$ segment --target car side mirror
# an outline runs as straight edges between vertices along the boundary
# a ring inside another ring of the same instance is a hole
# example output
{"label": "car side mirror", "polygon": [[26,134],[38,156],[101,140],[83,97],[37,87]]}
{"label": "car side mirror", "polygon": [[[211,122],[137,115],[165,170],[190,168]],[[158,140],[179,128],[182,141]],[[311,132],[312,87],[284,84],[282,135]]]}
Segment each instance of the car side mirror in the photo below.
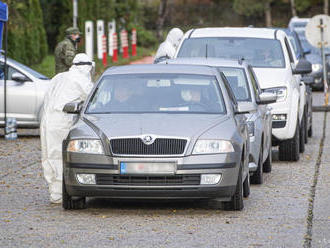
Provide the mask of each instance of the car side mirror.
{"label": "car side mirror", "polygon": [[236,111],[235,109],[235,114],[248,114],[252,112],[256,111],[256,108],[252,102],[238,102],[237,107]]}
{"label": "car side mirror", "polygon": [[28,81],[30,81],[30,79],[23,74],[19,72],[14,72],[11,77],[11,78],[13,81],[22,82],[22,83]]}
{"label": "car side mirror", "polygon": [[305,59],[300,59],[297,64],[295,69],[293,69],[293,74],[307,74],[312,72],[312,64],[308,61]]}
{"label": "car side mirror", "polygon": [[155,57],[154,64],[162,63],[163,65],[163,61],[164,62],[169,59],[172,59],[167,55],[163,56],[160,57],[156,58]]}
{"label": "car side mirror", "polygon": [[303,51],[303,54],[306,55],[311,53],[311,49],[307,49]]}
{"label": "car side mirror", "polygon": [[277,99],[277,95],[273,93],[269,92],[261,92],[263,93],[259,94],[259,100],[257,100],[257,104],[263,105],[264,104],[268,104],[275,103]]}
{"label": "car side mirror", "polygon": [[82,108],[83,102],[83,101],[79,102],[72,102],[65,104],[64,109],[63,107],[63,112],[70,114],[79,114]]}

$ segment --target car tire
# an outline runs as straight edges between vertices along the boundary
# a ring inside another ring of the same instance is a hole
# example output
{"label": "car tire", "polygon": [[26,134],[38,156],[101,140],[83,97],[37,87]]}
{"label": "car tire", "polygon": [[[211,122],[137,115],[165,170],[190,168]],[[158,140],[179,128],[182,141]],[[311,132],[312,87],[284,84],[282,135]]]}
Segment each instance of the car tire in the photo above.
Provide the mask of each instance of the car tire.
{"label": "car tire", "polygon": [[305,141],[304,139],[306,145],[308,142],[308,134],[307,136],[308,132],[308,122],[307,109],[305,113],[304,112],[305,127]]}
{"label": "car tire", "polygon": [[250,176],[248,171],[248,174],[245,179],[243,185],[243,197],[249,197],[250,193]]}
{"label": "car tire", "polygon": [[64,177],[63,176],[62,185],[62,205],[63,209],[68,210],[86,209],[86,199],[85,197],[81,197],[74,199],[67,193],[65,185]]}
{"label": "car tire", "polygon": [[302,153],[305,151],[305,138],[306,134],[305,130],[306,132],[305,123],[306,125],[305,120],[305,115],[303,115],[303,120],[302,118],[301,123],[299,135],[300,135],[299,140],[299,152]]}
{"label": "car tire", "polygon": [[312,128],[312,116],[310,120],[311,121],[310,128],[308,130],[308,137],[312,137],[313,133]]}
{"label": "car tire", "polygon": [[263,162],[262,164],[263,156],[263,142],[261,142],[261,146],[259,155],[258,166],[256,171],[252,175],[250,180],[252,184],[262,184],[263,182]]}
{"label": "car tire", "polygon": [[295,134],[293,138],[288,140],[286,140],[280,143],[279,148],[279,160],[282,161],[298,161],[299,159],[299,143],[300,145],[299,136],[300,138],[299,131],[299,125],[297,122]]}
{"label": "car tire", "polygon": [[268,155],[263,165],[263,172],[268,173],[270,173],[272,170],[272,147],[270,143]]}
{"label": "car tire", "polygon": [[235,192],[234,194],[229,202],[224,202],[224,210],[241,210],[244,208],[243,197],[243,191],[244,193],[243,186],[243,163],[242,161],[240,166],[237,183]]}

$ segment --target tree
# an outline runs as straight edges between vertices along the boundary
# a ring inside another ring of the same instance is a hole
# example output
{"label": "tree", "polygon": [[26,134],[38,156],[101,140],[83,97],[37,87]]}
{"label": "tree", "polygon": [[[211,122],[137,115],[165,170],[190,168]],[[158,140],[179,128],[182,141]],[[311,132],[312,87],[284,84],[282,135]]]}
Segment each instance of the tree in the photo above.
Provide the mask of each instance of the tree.
{"label": "tree", "polygon": [[234,0],[233,7],[234,9],[238,14],[250,17],[251,16],[259,16],[264,15],[265,19],[265,23],[268,28],[272,25],[271,4],[274,0]]}
{"label": "tree", "polygon": [[157,37],[159,41],[161,40],[163,35],[162,35],[164,23],[166,18],[168,14],[168,0],[161,0],[159,4],[158,12],[157,27],[156,25],[157,31]]}
{"label": "tree", "polygon": [[297,14],[295,3],[295,0],[290,0],[291,6],[291,12],[293,17],[298,15]]}

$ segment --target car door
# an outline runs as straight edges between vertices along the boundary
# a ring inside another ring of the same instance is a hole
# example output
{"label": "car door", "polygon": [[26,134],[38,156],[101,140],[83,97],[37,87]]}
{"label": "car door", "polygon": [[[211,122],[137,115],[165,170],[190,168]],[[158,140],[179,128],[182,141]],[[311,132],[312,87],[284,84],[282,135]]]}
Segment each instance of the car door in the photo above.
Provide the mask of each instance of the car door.
{"label": "car door", "polygon": [[[36,87],[34,82],[30,79],[26,75],[22,70],[7,63],[7,68],[8,72],[7,81],[6,86],[7,84],[7,117],[13,117],[17,119],[18,124],[32,121],[36,119],[36,110],[35,112],[36,104]],[[4,73],[2,73],[4,70],[4,63],[0,62],[0,100],[1,98],[0,107],[0,118],[3,119],[4,117]],[[16,72],[18,72],[24,75],[28,78],[28,81],[23,82],[19,82],[12,79],[12,75]]]}
{"label": "car door", "polygon": [[[271,137],[272,123],[271,108],[267,105],[258,105],[258,110],[257,112],[260,117],[261,122],[262,122],[264,137],[264,142],[263,146],[264,150],[264,154],[266,157],[269,146],[271,143]],[[251,82],[253,88],[254,94],[256,101],[260,100],[259,99],[259,94],[263,93],[262,92],[261,89],[257,80],[257,78],[251,66],[248,66],[248,71]]]}

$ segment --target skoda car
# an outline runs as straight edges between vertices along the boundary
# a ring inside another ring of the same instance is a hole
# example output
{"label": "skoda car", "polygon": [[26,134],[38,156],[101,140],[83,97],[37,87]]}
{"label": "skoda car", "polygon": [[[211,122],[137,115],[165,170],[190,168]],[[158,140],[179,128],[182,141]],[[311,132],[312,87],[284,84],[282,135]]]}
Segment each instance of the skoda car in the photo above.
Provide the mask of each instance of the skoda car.
{"label": "skoda car", "polygon": [[86,197],[134,198],[145,199],[208,199],[214,206],[214,202],[224,202],[225,209],[238,210],[243,209],[243,196],[248,196],[250,191],[248,159],[249,155],[249,140],[245,114],[252,110],[248,104],[237,104],[233,95],[224,85],[223,77],[217,69],[208,66],[186,65],[133,65],[121,67],[110,68],[102,75],[85,103],[67,103],[63,110],[68,113],[79,113],[79,117],[63,144],[63,209],[85,208]]}
{"label": "skoda car", "polygon": [[179,59],[170,60],[166,63],[175,64],[195,64],[212,66],[223,72],[226,78],[223,79],[231,89],[235,97],[238,102],[248,102],[252,104],[254,109],[252,112],[246,115],[250,139],[250,150],[249,165],[251,176],[251,183],[259,184],[263,184],[263,172],[271,172],[272,166],[272,146],[271,142],[272,126],[271,108],[267,104],[276,102],[277,95],[267,92],[262,93],[261,89],[251,66],[247,64],[244,60],[230,60],[215,58],[177,58]]}

